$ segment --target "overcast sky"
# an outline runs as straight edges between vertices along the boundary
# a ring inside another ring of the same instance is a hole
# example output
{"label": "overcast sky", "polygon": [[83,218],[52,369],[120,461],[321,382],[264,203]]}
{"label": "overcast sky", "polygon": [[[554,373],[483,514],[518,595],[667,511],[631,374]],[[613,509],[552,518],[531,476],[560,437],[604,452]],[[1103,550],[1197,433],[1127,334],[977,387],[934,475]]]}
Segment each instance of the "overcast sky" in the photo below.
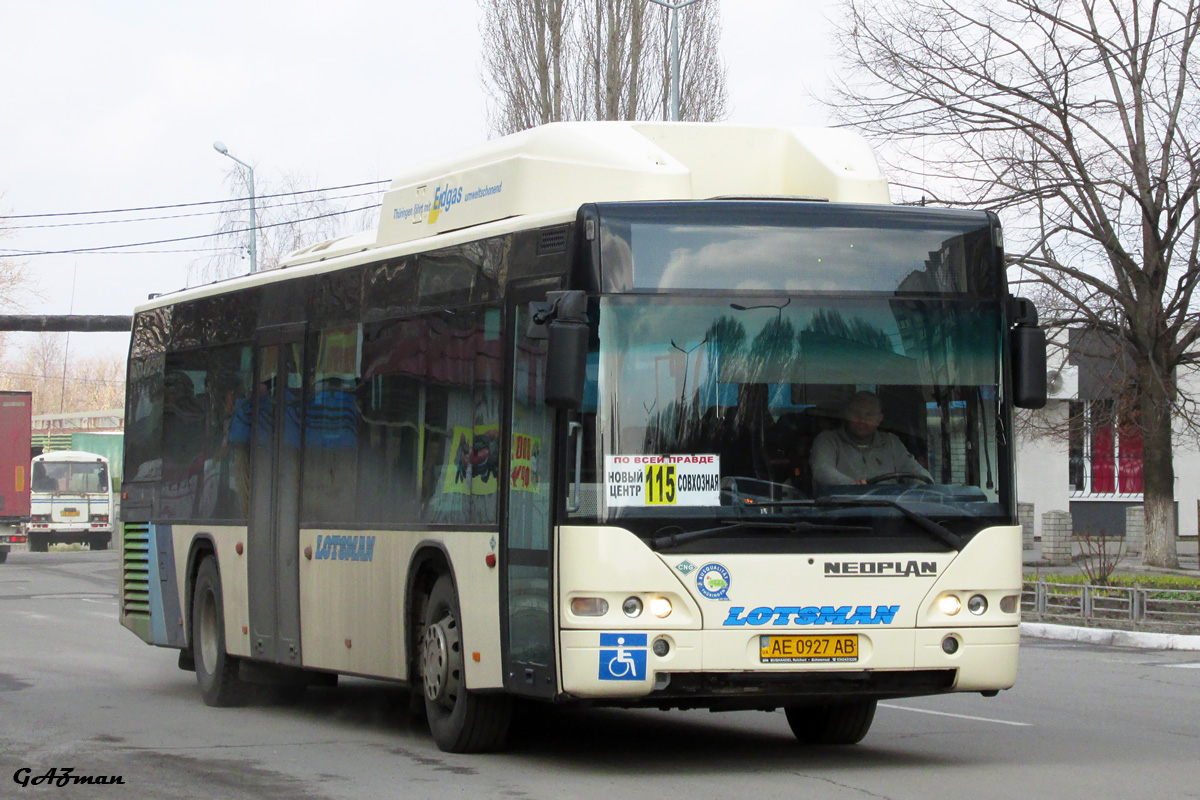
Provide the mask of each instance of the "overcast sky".
{"label": "overcast sky", "polygon": [[[0,216],[61,213],[222,200],[230,195],[224,179],[231,162],[211,147],[219,139],[239,158],[253,164],[260,182],[300,175],[313,187],[384,179],[486,139],[486,104],[480,76],[480,16],[475,0],[440,0],[430,3],[369,0],[211,0],[200,5],[159,0],[6,0],[0,6],[0,74],[6,75],[0,136]],[[822,90],[829,67],[827,4],[818,0],[720,0],[723,23],[722,52],[727,68],[732,122],[806,126],[827,124],[826,114],[806,93]],[[195,253],[41,255],[27,259],[45,299],[30,302],[30,313],[74,313],[126,314],[149,293],[184,288]],[[84,221],[79,217],[0,220],[10,231],[0,248],[41,252],[211,233],[211,218],[190,217],[172,221],[46,228],[18,227]],[[111,333],[73,336],[72,352],[124,352],[128,337]],[[203,247],[201,242],[164,245],[160,249]]]}

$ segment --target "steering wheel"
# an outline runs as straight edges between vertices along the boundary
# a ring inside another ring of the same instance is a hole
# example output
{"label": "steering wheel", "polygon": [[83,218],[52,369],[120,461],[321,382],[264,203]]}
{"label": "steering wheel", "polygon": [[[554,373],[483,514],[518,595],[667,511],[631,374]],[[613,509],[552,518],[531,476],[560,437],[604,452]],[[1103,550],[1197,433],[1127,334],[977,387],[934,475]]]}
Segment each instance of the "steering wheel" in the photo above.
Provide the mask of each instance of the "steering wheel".
{"label": "steering wheel", "polygon": [[872,477],[866,480],[866,485],[873,485],[887,481],[896,480],[899,482],[914,483],[922,483],[926,485],[932,485],[933,481],[931,478],[919,473],[909,472],[893,472]]}

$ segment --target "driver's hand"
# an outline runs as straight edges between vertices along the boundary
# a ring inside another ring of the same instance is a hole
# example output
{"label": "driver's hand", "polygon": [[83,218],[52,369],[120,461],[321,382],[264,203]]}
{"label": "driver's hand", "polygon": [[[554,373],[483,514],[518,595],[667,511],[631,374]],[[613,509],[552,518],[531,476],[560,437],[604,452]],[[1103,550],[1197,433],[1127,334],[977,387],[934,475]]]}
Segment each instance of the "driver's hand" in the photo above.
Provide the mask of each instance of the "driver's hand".
{"label": "driver's hand", "polygon": [[855,481],[854,485],[867,485],[867,480],[865,479],[862,479]]}

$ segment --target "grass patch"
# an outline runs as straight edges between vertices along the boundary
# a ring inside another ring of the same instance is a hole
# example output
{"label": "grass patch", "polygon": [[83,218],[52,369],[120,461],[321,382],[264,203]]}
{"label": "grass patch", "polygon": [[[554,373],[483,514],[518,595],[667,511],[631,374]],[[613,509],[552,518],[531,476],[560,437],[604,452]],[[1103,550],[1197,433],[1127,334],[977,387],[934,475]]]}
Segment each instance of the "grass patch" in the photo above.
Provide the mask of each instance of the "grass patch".
{"label": "grass patch", "polygon": [[[1115,589],[1135,588],[1148,590],[1147,598],[1157,600],[1193,602],[1200,602],[1200,579],[1187,576],[1148,574],[1114,574],[1108,578],[1107,587]],[[1085,574],[1075,574],[1033,573],[1024,575],[1024,581],[1035,583],[1041,579],[1050,584],[1081,587],[1090,582]],[[1059,595],[1076,596],[1082,593],[1081,589],[1056,589],[1051,591]],[[1108,592],[1099,588],[1097,597],[1110,597],[1119,596],[1120,592]]]}

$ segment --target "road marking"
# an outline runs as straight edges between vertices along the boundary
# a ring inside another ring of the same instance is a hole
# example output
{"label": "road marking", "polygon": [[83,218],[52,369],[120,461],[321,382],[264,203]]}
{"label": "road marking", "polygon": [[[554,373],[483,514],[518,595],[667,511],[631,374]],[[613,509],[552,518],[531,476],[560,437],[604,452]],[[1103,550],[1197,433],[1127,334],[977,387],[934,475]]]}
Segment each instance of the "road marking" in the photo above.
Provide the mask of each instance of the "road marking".
{"label": "road marking", "polygon": [[880,707],[955,718],[973,721],[977,721],[1021,727],[1030,727],[1031,723],[1025,723],[966,715],[900,706],[892,704],[880,703]]}
{"label": "road marking", "polygon": [[1193,662],[1191,663],[1182,663],[1160,664],[1159,666],[1171,668],[1200,669],[1200,662]]}

